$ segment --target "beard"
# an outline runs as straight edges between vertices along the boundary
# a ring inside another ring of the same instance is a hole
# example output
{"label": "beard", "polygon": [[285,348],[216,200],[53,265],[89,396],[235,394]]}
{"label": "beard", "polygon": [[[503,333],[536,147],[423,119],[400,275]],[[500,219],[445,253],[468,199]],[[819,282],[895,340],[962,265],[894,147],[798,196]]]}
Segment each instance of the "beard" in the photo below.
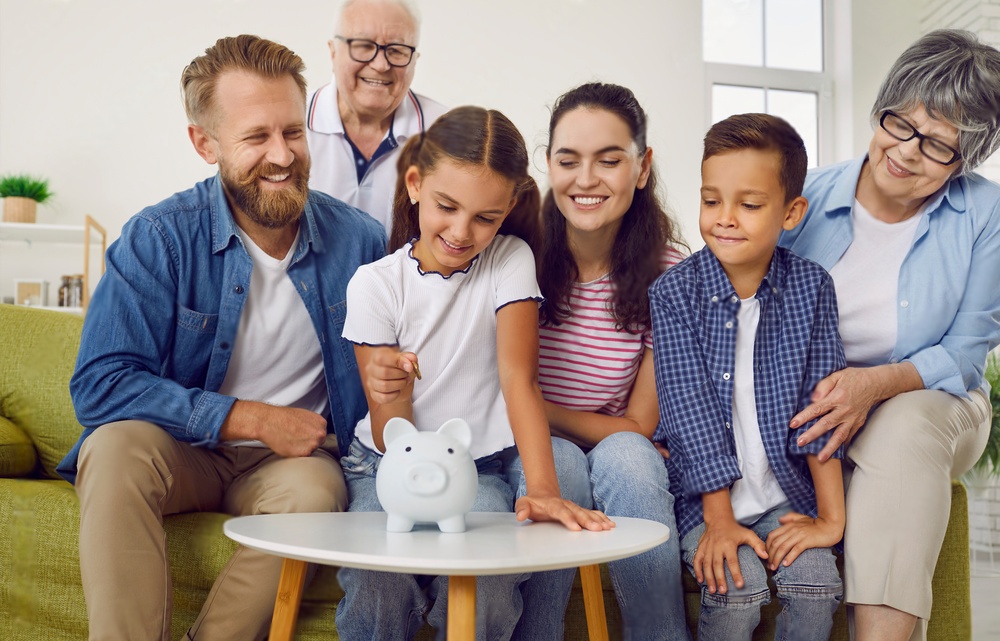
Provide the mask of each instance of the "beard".
{"label": "beard", "polygon": [[[223,185],[233,204],[238,208],[255,224],[268,229],[278,229],[286,227],[298,220],[304,209],[308,196],[308,181],[310,161],[307,156],[304,160],[297,158],[286,168],[264,161],[244,173],[231,170],[221,157],[219,160],[220,174]],[[279,175],[289,173],[290,185],[279,190],[264,189],[261,184],[265,176]]]}

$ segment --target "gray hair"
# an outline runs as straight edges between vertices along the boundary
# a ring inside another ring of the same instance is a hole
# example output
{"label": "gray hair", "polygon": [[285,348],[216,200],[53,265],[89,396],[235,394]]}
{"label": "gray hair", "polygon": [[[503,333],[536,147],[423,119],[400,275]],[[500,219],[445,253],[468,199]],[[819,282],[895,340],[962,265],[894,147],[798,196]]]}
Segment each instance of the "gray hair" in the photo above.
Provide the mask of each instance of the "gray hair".
{"label": "gray hair", "polygon": [[916,41],[895,62],[882,83],[871,112],[873,127],[886,109],[905,113],[921,104],[932,117],[948,122],[959,130],[958,144],[962,159],[962,173],[969,173],[989,157],[1000,145],[1000,51],[979,41],[975,34],[968,31],[943,29],[930,32]]}
{"label": "gray hair", "polygon": [[418,44],[420,35],[421,19],[419,8],[414,0],[344,0],[338,7],[334,26],[335,34],[340,32],[344,14],[348,7],[358,2],[370,1],[383,2],[396,5],[401,7],[407,12],[410,17],[414,27],[414,46]]}

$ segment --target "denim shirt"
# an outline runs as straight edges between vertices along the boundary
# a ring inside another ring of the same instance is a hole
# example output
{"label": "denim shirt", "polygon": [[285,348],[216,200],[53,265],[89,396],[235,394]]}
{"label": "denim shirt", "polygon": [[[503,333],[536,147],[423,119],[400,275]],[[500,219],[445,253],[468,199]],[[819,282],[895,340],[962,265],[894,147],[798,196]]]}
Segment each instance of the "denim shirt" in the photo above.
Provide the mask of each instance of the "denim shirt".
{"label": "denim shirt", "polygon": [[[983,375],[987,353],[1000,342],[1000,186],[976,174],[955,177],[928,199],[925,215],[921,217],[910,249],[899,271],[897,341],[888,363],[909,361],[917,368],[925,387],[964,397],[974,389],[989,389]],[[810,202],[806,217],[795,229],[783,232],[779,244],[831,270],[853,241],[852,211],[858,179],[866,156],[840,164],[810,171],[803,194]]]}
{"label": "denim shirt", "polygon": [[[159,425],[179,441],[206,447],[218,446],[220,427],[237,399],[219,394],[235,342],[253,265],[240,237],[217,175],[140,212],[126,223],[119,238],[106,252],[107,269],[95,291],[84,323],[78,360],[69,386],[78,420],[86,429],[57,469],[69,482],[75,482],[80,446],[100,425],[123,420],[145,420]],[[364,213],[320,192],[310,192],[300,223],[300,236],[287,273],[301,296],[317,334],[322,353],[329,400],[329,429],[336,434],[341,451],[347,452],[355,424],[368,412],[352,346],[340,337],[346,315],[346,286],[358,266],[384,256],[385,232],[381,225]]]}
{"label": "denim shirt", "polygon": [[[847,363],[839,335],[836,295],[832,279],[820,266],[777,247],[767,273],[754,295],[761,307],[753,348],[753,381],[740,381],[734,371],[740,299],[720,263],[708,248],[703,248],[659,277],[649,288],[655,379],[661,417],[652,440],[665,443],[671,455],[666,461],[681,538],[704,521],[701,495],[728,487],[741,477],[733,430],[733,399],[736,387],[752,384],[760,434],[771,470],[795,511],[815,517],[818,513],[815,490],[805,456],[819,453],[833,434],[829,432],[802,447],[795,442],[802,430],[789,430],[790,419],[809,404],[815,384]],[[842,445],[833,456],[843,458]]]}

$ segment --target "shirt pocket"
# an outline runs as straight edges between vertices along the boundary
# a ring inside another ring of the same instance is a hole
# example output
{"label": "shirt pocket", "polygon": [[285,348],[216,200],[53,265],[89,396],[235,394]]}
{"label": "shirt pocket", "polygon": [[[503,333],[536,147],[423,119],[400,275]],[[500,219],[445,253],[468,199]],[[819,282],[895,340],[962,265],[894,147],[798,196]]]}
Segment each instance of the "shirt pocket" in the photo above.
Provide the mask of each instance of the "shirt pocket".
{"label": "shirt pocket", "polygon": [[348,371],[357,371],[357,363],[353,344],[342,336],[346,319],[347,307],[346,299],[336,304],[328,307],[328,313],[331,319],[331,326],[330,337],[338,346]]}
{"label": "shirt pocket", "polygon": [[174,346],[172,356],[174,374],[173,378],[184,387],[203,387],[206,378],[208,365],[213,349],[219,321],[219,314],[206,314],[178,305]]}

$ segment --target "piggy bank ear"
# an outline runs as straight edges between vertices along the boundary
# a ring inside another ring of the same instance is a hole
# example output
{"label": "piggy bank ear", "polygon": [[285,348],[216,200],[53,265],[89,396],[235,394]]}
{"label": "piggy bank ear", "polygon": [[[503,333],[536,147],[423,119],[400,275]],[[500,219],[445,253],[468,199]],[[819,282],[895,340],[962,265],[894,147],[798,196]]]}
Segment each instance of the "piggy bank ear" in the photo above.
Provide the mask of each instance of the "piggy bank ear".
{"label": "piggy bank ear", "polygon": [[395,440],[407,434],[418,432],[414,425],[404,418],[398,417],[394,417],[389,419],[384,427],[383,436],[383,440],[387,448]]}
{"label": "piggy bank ear", "polygon": [[454,418],[447,421],[438,429],[438,433],[447,434],[461,443],[467,451],[471,446],[471,429],[467,423],[462,419],[458,418]]}

